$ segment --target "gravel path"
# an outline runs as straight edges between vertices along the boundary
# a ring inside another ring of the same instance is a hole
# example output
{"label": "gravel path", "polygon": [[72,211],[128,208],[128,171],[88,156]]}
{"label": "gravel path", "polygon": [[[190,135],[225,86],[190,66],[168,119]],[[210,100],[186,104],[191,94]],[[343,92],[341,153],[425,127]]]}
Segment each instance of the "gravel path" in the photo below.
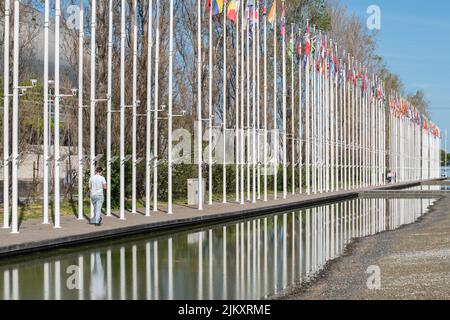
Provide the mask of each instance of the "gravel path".
{"label": "gravel path", "polygon": [[[429,213],[416,223],[397,230],[358,240],[349,246],[344,256],[330,263],[318,278],[305,287],[293,291],[283,299],[320,300],[356,300],[387,299],[391,300],[404,299],[450,299],[450,196],[446,196],[437,202]],[[371,275],[366,273],[370,266],[378,266],[381,273],[381,287],[377,290],[368,290],[367,281]]]}

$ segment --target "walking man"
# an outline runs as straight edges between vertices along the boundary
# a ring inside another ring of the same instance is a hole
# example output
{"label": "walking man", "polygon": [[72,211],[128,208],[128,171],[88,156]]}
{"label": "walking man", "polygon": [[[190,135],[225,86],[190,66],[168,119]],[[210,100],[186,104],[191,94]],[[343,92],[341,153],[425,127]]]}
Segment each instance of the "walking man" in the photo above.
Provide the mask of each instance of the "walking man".
{"label": "walking man", "polygon": [[103,191],[107,188],[107,184],[105,179],[102,175],[104,170],[99,166],[96,170],[96,175],[91,178],[89,183],[91,200],[94,210],[94,217],[90,220],[90,224],[97,225],[95,226],[100,226],[102,220],[101,215],[101,211],[103,204],[104,200],[104,196]]}

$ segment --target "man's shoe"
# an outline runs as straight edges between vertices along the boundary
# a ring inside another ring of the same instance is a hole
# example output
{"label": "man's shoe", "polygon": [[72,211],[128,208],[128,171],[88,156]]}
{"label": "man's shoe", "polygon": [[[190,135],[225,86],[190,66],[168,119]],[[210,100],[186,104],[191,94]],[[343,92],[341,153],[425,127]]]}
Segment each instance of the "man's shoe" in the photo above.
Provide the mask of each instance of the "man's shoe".
{"label": "man's shoe", "polygon": [[102,222],[102,218],[100,218],[99,222],[95,225],[97,226],[101,226]]}

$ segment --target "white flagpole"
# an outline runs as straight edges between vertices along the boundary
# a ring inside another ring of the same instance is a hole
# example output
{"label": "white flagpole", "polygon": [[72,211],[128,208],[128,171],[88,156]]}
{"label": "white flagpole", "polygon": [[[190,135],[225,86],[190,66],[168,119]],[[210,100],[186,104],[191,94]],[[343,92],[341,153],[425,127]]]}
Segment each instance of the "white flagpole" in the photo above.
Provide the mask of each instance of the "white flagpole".
{"label": "white flagpole", "polygon": [[[18,122],[19,114],[18,116],[19,100],[19,46],[20,24],[20,4],[19,0],[14,0],[14,11],[13,50],[13,108],[12,131],[12,234],[18,234]],[[8,29],[9,29],[9,26],[4,26]]]}
{"label": "white flagpole", "polygon": [[[305,72],[305,123],[306,121],[305,130],[306,136],[305,145],[306,149],[305,152],[306,160],[305,164],[306,174],[306,192],[309,196],[311,193],[311,141],[310,118],[311,98],[310,100],[311,95],[310,62],[310,53],[309,51],[306,57]],[[308,28],[307,40],[311,45],[310,32]],[[307,21],[308,26],[309,28],[309,21]]]}
{"label": "white flagpole", "polygon": [[241,12],[241,21],[242,25],[241,32],[241,71],[240,75],[241,79],[241,115],[240,119],[241,123],[240,149],[240,158],[241,168],[240,172],[241,176],[240,178],[241,186],[241,200],[240,202],[242,206],[245,202],[245,184],[244,180],[245,176],[245,138],[244,117],[244,97],[245,89],[244,82],[245,64],[244,66],[245,61],[244,59],[245,55],[244,46],[245,24],[245,18],[244,1],[242,1]]}
{"label": "white flagpole", "polygon": [[[155,42],[155,68],[154,101],[154,123],[153,127],[154,131],[153,142],[153,154],[154,158],[153,167],[153,211],[156,212],[158,211],[158,168],[159,162],[158,155],[158,115],[160,106],[159,105],[159,71],[160,37],[160,0],[156,0],[155,4],[156,6],[156,19]],[[200,64],[199,68],[201,73],[201,58],[199,58]],[[199,193],[199,197],[202,197],[200,191],[203,189],[199,189]],[[201,19],[199,12],[198,18]],[[198,125],[201,126],[201,120]],[[201,46],[200,41],[199,42],[199,46]],[[201,157],[201,153],[199,156]]]}
{"label": "white flagpole", "polygon": [[151,124],[152,106],[151,95],[152,67],[153,61],[152,57],[153,41],[153,0],[149,0],[148,17],[148,44],[147,51],[147,103],[146,126],[146,212],[146,216],[149,217],[151,209],[151,167],[153,159],[152,160],[151,145]]}
{"label": "white flagpole", "polygon": [[274,106],[273,117],[273,141],[272,142],[274,146],[274,164],[273,162],[274,170],[274,200],[278,200],[278,145],[278,123],[277,118],[278,120],[277,99],[278,99],[277,94],[277,24],[276,9],[275,7],[274,28],[274,84],[273,82],[274,90],[273,92],[274,96]]}
{"label": "white flagpole", "polygon": [[112,66],[113,44],[113,0],[109,0],[109,7],[108,40],[108,78],[107,101],[107,139],[106,172],[107,187],[106,192],[106,215],[111,217],[111,163],[112,153],[111,149],[112,139]]}
{"label": "white flagpole", "polygon": [[213,71],[214,68],[213,63],[213,51],[212,44],[213,40],[212,27],[212,19],[213,15],[212,2],[209,11],[209,36],[208,40],[209,62],[208,68],[209,74],[208,97],[208,141],[209,145],[208,152],[208,166],[209,168],[208,173],[209,181],[208,204],[212,205],[213,188],[212,181],[213,178],[212,173],[213,168],[212,159],[212,138],[213,140],[212,132],[213,128],[212,93]]}
{"label": "white flagpole", "polygon": [[[283,95],[283,99],[282,103],[283,109],[283,119],[282,123],[283,127],[283,198],[286,199],[287,197],[287,140],[286,142],[287,136],[287,109],[286,111],[287,103],[287,96],[286,73],[286,38],[285,33],[286,35],[285,24],[284,26],[284,31],[282,35],[282,75]],[[283,20],[285,19],[284,4],[284,0],[281,0],[282,6],[282,10]]]}
{"label": "white flagpole", "polygon": [[223,1],[223,34],[224,38],[223,43],[223,56],[224,61],[223,66],[224,64],[223,71],[223,204],[227,203],[227,159],[226,155],[227,149],[227,82],[226,84],[227,78],[227,13],[226,15],[227,7],[227,0]]}
{"label": "white flagpole", "polygon": [[[330,182],[331,186],[329,191],[334,192],[335,167],[336,168],[334,160],[335,160],[334,148],[336,144],[334,140],[334,133],[337,126],[335,125],[337,124],[335,120],[336,119],[335,114],[335,101],[334,96],[335,98],[334,80],[335,78],[334,67],[332,71],[330,67],[330,113],[329,122],[330,126],[328,127],[330,131],[330,147],[331,151],[330,160],[330,169],[331,173],[330,177],[331,181]],[[334,55],[330,55],[330,65],[335,63],[331,59],[334,59]],[[334,42],[330,41],[330,51],[333,52],[333,43]]]}
{"label": "white flagpole", "polygon": [[348,86],[347,82],[348,72],[348,67],[345,62],[345,53],[344,51],[342,61],[344,70],[343,89],[342,91],[343,95],[343,139],[344,139],[343,143],[344,163],[344,174],[343,178],[344,186],[344,190],[347,191],[348,189],[348,170],[349,164],[348,151],[349,147],[348,129],[349,131],[348,120],[349,109],[348,98]]}
{"label": "white flagpole", "polygon": [[[43,145],[44,153],[43,158],[44,165],[43,198],[43,224],[49,224],[49,147],[48,143],[49,135],[48,121],[49,91],[49,22],[49,14],[50,10],[49,0],[45,0],[44,19],[44,111],[43,113],[44,117],[43,132],[44,130]],[[6,155],[9,151],[8,133],[6,133],[4,141],[5,155],[5,160],[4,164],[5,168],[9,168],[9,164]],[[8,19],[8,26],[5,30],[5,48],[9,47],[9,13],[5,15],[5,19]],[[8,116],[9,100],[5,97],[5,116],[4,121],[7,129],[8,124]],[[5,85],[5,96],[8,94],[9,88],[9,74],[5,73],[4,79]],[[5,220],[8,215],[8,206],[9,196],[5,198],[5,211],[4,209]],[[83,20],[83,5],[80,3],[80,25]],[[4,7],[9,11],[9,0],[7,0]],[[5,70],[9,69],[9,61],[5,61]],[[8,174],[4,174],[5,181],[8,181]],[[4,194],[8,195],[7,189],[4,186]],[[9,189],[9,181],[7,185]],[[82,216],[79,212],[79,217]],[[4,170],[8,173],[7,169]],[[8,52],[8,49],[4,52]]]}
{"label": "white flagpole", "polygon": [[173,55],[174,47],[173,49],[174,26],[174,5],[173,0],[171,0],[169,10],[170,15],[169,26],[169,79],[168,83],[169,87],[168,106],[168,170],[168,214],[173,214],[172,203],[172,136],[173,100]]}
{"label": "white flagpole", "polygon": [[261,201],[261,134],[260,136],[261,128],[261,123],[260,100],[261,102],[260,95],[261,95],[260,88],[260,30],[259,7],[259,3],[257,0],[256,7],[256,44],[257,42],[256,49],[257,54],[256,56],[257,66],[256,70],[257,78],[257,92],[256,96],[257,122],[256,134],[257,136],[256,150],[257,150],[256,156],[257,160],[257,199]]}
{"label": "white flagpole", "polygon": [[245,133],[244,124],[244,90],[245,92],[244,83],[244,77],[245,69],[244,62],[245,62],[244,58],[245,54],[244,47],[245,46],[244,39],[245,31],[244,33],[245,27],[245,18],[244,1],[242,1],[241,12],[241,19],[242,23],[241,34],[241,119],[240,117],[241,123],[241,132],[240,143],[239,148],[240,146],[241,178],[241,205],[245,204],[245,187],[244,183],[245,175],[245,171],[244,173],[245,167],[244,161],[245,155],[245,140],[244,131]]}
{"label": "white flagpole", "polygon": [[239,110],[240,106],[240,64],[239,66],[240,58],[240,40],[239,36],[240,32],[239,29],[239,25],[240,21],[238,12],[239,8],[236,8],[236,18],[235,25],[236,23],[235,42],[236,49],[235,52],[235,63],[236,67],[235,72],[236,72],[235,85],[235,111],[236,131],[236,135],[235,142],[236,140],[235,155],[235,161],[236,165],[235,168],[236,198],[236,202],[240,202],[240,147],[241,143],[240,130],[239,126],[240,124]]}
{"label": "white flagpole", "polygon": [[247,18],[246,27],[247,27],[246,38],[247,49],[246,50],[247,54],[246,55],[247,79],[247,91],[246,89],[247,97],[246,113],[247,125],[246,131],[247,141],[246,163],[247,165],[247,201],[251,201],[251,162],[250,158],[251,154],[250,155],[251,146],[250,123],[250,85],[251,87],[250,78],[250,60],[251,56],[250,51],[250,20],[249,11],[247,5],[247,14],[248,14]]}
{"label": "white flagpole", "polygon": [[133,0],[133,11],[134,15],[133,24],[133,47],[132,51],[133,55],[133,60],[132,93],[132,208],[131,213],[136,215],[136,179],[137,171],[136,173],[137,147],[137,136],[136,138],[137,130],[137,44],[138,40],[137,11],[137,0]]}
{"label": "white flagpole", "polygon": [[[302,101],[302,64],[301,53],[298,58],[299,86],[298,92],[299,92],[298,116],[298,152],[299,162],[298,166],[299,170],[299,193],[302,194],[303,192],[303,172],[302,174],[303,166],[303,132]],[[299,29],[299,36],[298,38],[301,42],[301,29]]]}
{"label": "white flagpole", "polygon": [[55,218],[54,227],[56,228],[60,228],[60,164],[61,166],[60,157],[60,116],[59,112],[60,106],[60,37],[60,19],[61,15],[60,0],[56,0],[55,5],[55,75],[55,120],[54,118],[55,128],[54,146],[55,150],[54,155],[55,167],[54,180],[55,184],[54,189],[54,214]]}
{"label": "white flagpole", "polygon": [[256,194],[257,190],[256,185],[256,109],[257,107],[256,98],[256,39],[255,5],[254,3],[253,11],[253,15],[250,15],[252,27],[252,148],[251,152],[252,172],[252,202],[256,204]]}
{"label": "white flagpole", "polygon": [[263,148],[264,176],[263,185],[264,183],[264,201],[267,202],[268,200],[268,194],[267,190],[268,186],[268,176],[267,178],[268,170],[267,166],[268,164],[267,159],[267,155],[268,151],[267,146],[268,141],[267,136],[267,92],[268,88],[267,83],[267,1],[264,4],[264,18],[263,25],[264,29],[263,40],[264,41],[263,45],[264,49],[263,64],[264,71],[263,88],[264,102],[263,100],[264,108],[263,114],[264,118],[264,127]]}
{"label": "white flagpole", "polygon": [[[294,76],[295,72],[294,65],[294,57],[295,45],[293,44],[291,55],[291,173],[292,195],[295,195],[296,189],[295,182],[296,184],[295,171],[296,166],[295,161],[295,87]],[[291,34],[294,38],[293,32],[294,34],[294,27],[291,23]]]}
{"label": "white flagpole", "polygon": [[[79,38],[78,85],[78,159],[78,220],[84,220],[84,196],[83,198],[84,162],[83,137],[83,112],[84,108],[83,97],[84,92],[83,85],[84,47],[84,1],[82,0],[80,2]],[[48,159],[48,104],[45,108],[44,119],[44,136],[47,129],[47,136],[44,140],[44,151],[47,146],[47,156],[44,155],[44,158]],[[48,81],[44,80],[44,85],[47,85],[47,89],[44,88],[44,95],[48,90]],[[48,46],[48,34],[44,45]],[[47,180],[48,178],[48,160],[47,163]],[[47,190],[47,198],[48,196],[48,188]],[[48,79],[48,73],[46,78]]]}
{"label": "white flagpole", "polygon": [[[3,201],[4,213],[3,215],[4,219],[3,228],[6,229],[10,227],[9,220],[9,173],[10,164],[9,145],[9,104],[10,99],[9,92],[10,81],[9,76],[10,65],[9,67],[10,35],[10,25],[9,27],[11,11],[10,10],[10,0],[5,0],[4,7],[5,7],[4,18],[4,75],[3,79],[4,89],[4,96],[3,131],[3,150],[4,154],[3,171]],[[47,52],[47,60],[44,57],[44,63],[48,60],[48,42],[47,40],[44,52]],[[47,0],[45,5],[46,11],[46,17],[48,21],[48,0]],[[44,203],[44,223],[46,215],[48,218],[48,213],[45,209],[47,207]],[[48,102],[44,101],[44,113],[47,108]],[[44,79],[45,77],[45,69],[48,75],[48,64],[46,69],[44,65]],[[48,38],[48,23],[46,29],[46,34]],[[44,192],[45,190],[45,185],[49,185],[47,180],[47,184],[44,183]],[[45,143],[44,145],[44,155],[45,153]],[[44,130],[44,139],[45,137],[45,128]],[[45,202],[45,191],[44,193],[44,200]],[[47,189],[47,196],[48,194],[48,187]],[[44,172],[45,170],[45,164],[44,166]]]}
{"label": "white flagpole", "polygon": [[121,0],[121,38],[120,71],[120,219],[125,221],[125,107],[126,109],[125,102],[125,51],[126,31],[125,27],[126,11],[126,0]]}
{"label": "white flagpole", "polygon": [[[92,178],[95,174],[95,166],[96,148],[95,144],[96,128],[95,126],[96,122],[96,72],[95,68],[96,58],[96,0],[92,0],[91,5],[91,42],[90,73],[90,177]],[[94,208],[91,203],[90,217],[93,218],[94,216]]]}

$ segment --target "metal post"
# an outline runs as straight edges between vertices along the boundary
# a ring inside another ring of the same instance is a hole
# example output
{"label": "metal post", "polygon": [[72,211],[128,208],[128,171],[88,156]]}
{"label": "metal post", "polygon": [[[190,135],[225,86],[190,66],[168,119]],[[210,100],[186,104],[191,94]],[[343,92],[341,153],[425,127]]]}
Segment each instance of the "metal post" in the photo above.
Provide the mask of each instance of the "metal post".
{"label": "metal post", "polygon": [[153,179],[154,182],[153,187],[153,211],[156,212],[158,211],[158,150],[158,121],[159,99],[159,62],[160,40],[160,0],[156,0],[156,19],[155,42],[155,72],[154,103],[154,138],[153,136],[154,144],[154,148],[153,152],[154,156]]}
{"label": "metal post", "polygon": [[55,5],[55,75],[55,110],[54,127],[55,131],[54,136],[54,149],[55,147],[54,156],[55,165],[54,180],[54,214],[55,218],[54,227],[56,228],[60,228],[60,168],[61,164],[60,159],[60,60],[60,21],[61,13],[60,0],[56,0]]}
{"label": "metal post", "polygon": [[[3,103],[4,108],[3,117],[3,209],[4,207],[3,216],[4,220],[3,224],[3,228],[6,229],[10,227],[9,220],[9,195],[10,197],[9,188],[9,170],[10,166],[9,141],[9,103],[10,105],[9,92],[10,79],[9,75],[10,67],[9,65],[10,35],[9,25],[10,21],[10,0],[5,0],[4,7],[5,5],[4,20],[4,74],[3,78],[4,90],[3,95],[4,100]],[[48,4],[46,1],[46,8],[48,8]],[[44,212],[44,218],[45,216],[45,210]]]}
{"label": "metal post", "polygon": [[[90,177],[92,178],[95,174],[96,143],[95,139],[96,137],[96,74],[96,11],[96,0],[91,0],[91,37],[90,72]],[[94,208],[92,204],[91,205],[90,215],[92,219],[94,216]]]}
{"label": "metal post", "polygon": [[203,210],[203,176],[202,167],[203,163],[202,156],[203,149],[202,144],[202,82],[202,33],[201,0],[197,0],[197,16],[198,20],[197,31],[197,60],[198,58],[197,67],[197,141],[198,173],[198,210]]}
{"label": "metal post", "polygon": [[147,59],[147,104],[146,127],[146,209],[145,213],[148,218],[150,216],[151,206],[151,166],[152,162],[151,153],[151,104],[152,106],[151,97],[151,91],[152,69],[152,65],[153,33],[153,0],[149,0],[148,17],[148,36]]}
{"label": "metal post", "polygon": [[172,205],[172,120],[173,116],[172,112],[173,100],[173,50],[174,22],[173,12],[174,8],[174,0],[171,0],[169,9],[170,13],[169,28],[170,28],[169,33],[169,79],[168,83],[169,87],[168,108],[168,214],[173,214]]}
{"label": "metal post", "polygon": [[20,4],[19,0],[14,0],[14,24],[13,37],[14,41],[13,48],[13,106],[12,129],[12,233],[17,235],[18,231],[18,126],[19,90],[19,45],[20,23]]}
{"label": "metal post", "polygon": [[138,40],[137,11],[137,0],[133,0],[133,50],[133,64],[132,97],[132,208],[131,213],[136,214],[136,177],[137,173],[136,170],[137,162],[136,164],[137,157],[136,153],[137,153],[137,94],[137,44]]}
{"label": "metal post", "polygon": [[121,0],[121,40],[120,47],[121,45],[120,62],[120,219],[125,221],[125,106],[125,51],[126,31],[125,27],[126,9],[126,0]]}
{"label": "metal post", "polygon": [[[83,111],[84,107],[83,100],[83,75],[84,53],[84,1],[80,0],[80,9],[79,32],[79,50],[78,73],[78,137],[78,220],[84,220],[83,212],[84,210],[83,195],[84,166],[83,134]],[[48,130],[48,105],[46,108],[47,116],[44,113],[44,128]],[[44,137],[44,149],[48,144],[48,136],[46,140]],[[48,40],[44,42],[47,45]],[[47,88],[46,93],[48,90],[48,83]],[[47,158],[48,160],[48,153]]]}
{"label": "metal post", "polygon": [[[44,153],[43,158],[43,196],[43,224],[49,224],[49,160],[49,147],[48,143],[49,135],[48,125],[49,119],[48,109],[49,105],[49,83],[48,85],[49,77],[49,10],[50,12],[49,4],[49,0],[46,0],[44,10],[44,82],[43,86],[44,92],[44,106],[43,114],[44,118],[43,127],[43,149]],[[8,149],[8,142],[6,142],[3,147]],[[81,6],[80,11],[80,16],[83,10]],[[5,46],[8,44],[5,40]],[[7,108],[5,108],[5,112],[7,112]],[[6,37],[6,31],[5,33],[5,39]],[[9,10],[9,3],[8,8]]]}
{"label": "metal post", "polygon": [[112,69],[113,35],[113,0],[109,0],[109,7],[108,40],[108,62],[107,105],[107,146],[106,165],[106,179],[107,183],[106,196],[106,215],[111,217],[111,165],[112,153],[111,149],[112,139]]}

